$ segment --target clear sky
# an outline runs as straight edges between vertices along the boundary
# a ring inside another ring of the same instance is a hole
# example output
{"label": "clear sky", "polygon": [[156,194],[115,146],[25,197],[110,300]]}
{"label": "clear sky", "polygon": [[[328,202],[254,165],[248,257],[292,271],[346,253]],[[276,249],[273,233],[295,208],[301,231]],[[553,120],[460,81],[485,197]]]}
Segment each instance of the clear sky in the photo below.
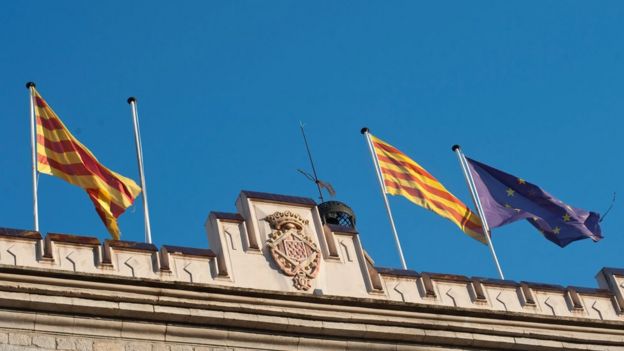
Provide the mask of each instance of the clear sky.
{"label": "clear sky", "polygon": [[[563,249],[544,239],[529,223],[519,222],[494,230],[493,240],[507,279],[595,287],[594,275],[603,267],[624,267],[622,130],[624,113],[624,4],[620,1],[490,1],[486,2],[410,1],[104,1],[9,1],[0,3],[0,114],[5,133],[0,140],[0,227],[33,228],[28,93],[23,84],[31,80],[75,136],[108,167],[138,181],[130,108],[125,100],[130,96],[138,97],[154,244],[207,247],[203,224],[210,210],[235,212],[234,201],[242,189],[317,198],[316,187],[295,170],[310,170],[298,124],[303,120],[320,178],[334,185],[338,199],[353,207],[364,246],[379,266],[400,267],[368,149],[359,129],[363,126],[412,157],[472,207],[463,176],[451,146],[458,143],[470,157],[533,182],[573,206],[604,213],[616,191],[621,197],[602,225],[603,241],[580,240]],[[410,270],[494,277],[498,276],[487,247],[464,235],[454,224],[401,198],[389,198]],[[108,238],[107,233],[85,192],[56,178],[40,175],[40,230]],[[141,199],[119,219],[123,240],[143,241]]]}

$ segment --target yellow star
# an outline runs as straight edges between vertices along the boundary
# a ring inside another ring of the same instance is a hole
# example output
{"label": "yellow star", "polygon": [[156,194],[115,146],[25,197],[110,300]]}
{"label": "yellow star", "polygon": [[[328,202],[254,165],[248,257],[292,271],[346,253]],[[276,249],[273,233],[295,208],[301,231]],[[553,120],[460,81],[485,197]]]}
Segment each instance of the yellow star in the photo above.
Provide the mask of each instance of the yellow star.
{"label": "yellow star", "polygon": [[524,179],[520,178],[517,179],[518,184],[526,184],[526,181]]}
{"label": "yellow star", "polygon": [[512,208],[512,206],[508,204],[503,205],[507,208]]}
{"label": "yellow star", "polygon": [[557,226],[557,227],[554,228],[553,231],[554,234],[559,234],[561,229]]}
{"label": "yellow star", "polygon": [[562,215],[564,216],[562,217],[564,222],[566,222],[570,221],[571,217],[570,218],[569,214],[565,213],[567,214]]}
{"label": "yellow star", "polygon": [[507,192],[507,196],[509,197],[513,197],[515,193],[515,191],[513,189],[509,188],[505,191]]}

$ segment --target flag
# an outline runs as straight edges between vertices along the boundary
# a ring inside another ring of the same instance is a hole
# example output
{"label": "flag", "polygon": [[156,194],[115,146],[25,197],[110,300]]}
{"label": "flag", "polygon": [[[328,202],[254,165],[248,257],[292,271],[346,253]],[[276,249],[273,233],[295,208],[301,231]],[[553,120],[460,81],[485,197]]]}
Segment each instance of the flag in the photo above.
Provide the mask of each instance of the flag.
{"label": "flag", "polygon": [[412,202],[430,210],[454,223],[463,231],[471,237],[483,243],[488,243],[484,235],[480,218],[475,214],[462,202],[453,195],[434,177],[418,164],[393,146],[371,135],[373,148],[383,177],[385,192],[392,195],[402,195]]}
{"label": "flag", "polygon": [[37,167],[39,172],[59,177],[72,184],[85,189],[94,204],[97,212],[114,239],[119,239],[120,233],[117,223],[117,219],[133,202],[142,190],[135,182],[112,171],[100,164],[93,154],[73,136],[37,91],[33,87],[36,122],[37,148]]}
{"label": "flag", "polygon": [[562,247],[574,241],[589,238],[595,241],[602,239],[601,230],[599,226],[600,214],[569,206],[532,183],[466,157],[489,227],[493,228],[502,226],[522,219],[526,219],[543,234],[545,238]]}

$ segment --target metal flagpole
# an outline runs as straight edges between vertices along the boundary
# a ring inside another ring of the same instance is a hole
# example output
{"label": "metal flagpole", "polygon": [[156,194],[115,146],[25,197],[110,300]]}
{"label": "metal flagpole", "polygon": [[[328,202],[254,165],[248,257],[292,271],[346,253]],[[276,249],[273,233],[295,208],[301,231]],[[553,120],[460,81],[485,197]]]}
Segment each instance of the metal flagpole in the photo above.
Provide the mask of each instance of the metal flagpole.
{"label": "metal flagpole", "polygon": [[501,279],[505,279],[500,265],[491,239],[491,232],[486,219],[474,180],[470,171],[469,171],[467,162],[463,153],[459,145],[455,145],[451,148],[457,155],[461,166],[469,189],[474,203],[482,222],[484,233],[486,238],[498,272]]}
{"label": "metal flagpole", "polygon": [[383,197],[394,237],[396,246],[398,251],[403,269],[406,270],[407,268],[400,242],[393,218],[388,199],[387,198],[386,190],[383,179],[383,175],[379,166],[377,157],[374,151],[368,128],[365,127],[361,129],[361,133],[365,135],[373,161]]}
{"label": "metal flagpole", "polygon": [[36,85],[32,82],[27,82],[26,86],[29,91],[30,99],[30,114],[31,136],[32,162],[32,169],[33,191],[33,198],[34,230],[39,232],[38,205],[38,194],[37,190],[38,186],[37,172],[37,159],[36,136],[36,124],[35,120],[34,99],[34,89]]}
{"label": "metal flagpole", "polygon": [[152,243],[148,203],[147,191],[145,178],[144,173],[143,160],[142,147],[141,142],[136,97],[129,97],[127,101],[131,106],[132,111],[134,128],[135,140],[138,164],[139,168],[139,172],[143,196],[145,231],[145,241],[150,244]]}

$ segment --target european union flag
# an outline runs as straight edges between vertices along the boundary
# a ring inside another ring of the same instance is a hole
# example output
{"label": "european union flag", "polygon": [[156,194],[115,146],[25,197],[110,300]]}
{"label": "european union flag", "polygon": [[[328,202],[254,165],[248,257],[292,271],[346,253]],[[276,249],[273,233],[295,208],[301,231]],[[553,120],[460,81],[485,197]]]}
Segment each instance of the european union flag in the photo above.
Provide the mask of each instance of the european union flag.
{"label": "european union flag", "polygon": [[539,187],[524,180],[466,157],[489,227],[493,228],[502,226],[522,219],[526,219],[543,234],[545,238],[562,247],[574,241],[589,238],[595,241],[602,239],[601,230],[599,224],[600,214],[569,206],[551,195]]}

